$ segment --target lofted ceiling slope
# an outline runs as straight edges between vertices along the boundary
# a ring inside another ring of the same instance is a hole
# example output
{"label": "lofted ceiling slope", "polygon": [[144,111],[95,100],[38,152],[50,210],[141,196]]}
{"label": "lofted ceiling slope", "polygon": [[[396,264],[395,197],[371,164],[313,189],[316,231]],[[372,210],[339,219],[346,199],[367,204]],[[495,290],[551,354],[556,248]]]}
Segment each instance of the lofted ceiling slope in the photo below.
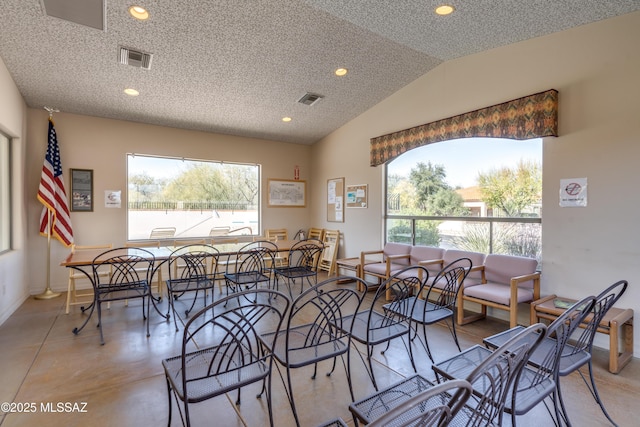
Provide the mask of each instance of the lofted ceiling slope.
{"label": "lofted ceiling slope", "polygon": [[[303,144],[314,143],[444,61],[638,10],[640,0],[497,0],[491,1],[451,0],[456,12],[444,18],[432,12],[441,2],[426,0],[387,1],[287,0],[152,1],[141,0],[137,3],[148,8],[150,19],[136,22],[127,12],[132,0],[0,0],[0,55],[30,108],[50,106],[66,112],[188,129]],[[120,46],[153,54],[149,70],[119,63]],[[79,3],[91,4],[92,23],[83,25],[59,17]],[[296,102],[308,92],[324,96],[311,106]],[[348,75],[339,78],[332,73],[340,66],[349,69]],[[129,86],[139,91],[138,97],[127,96],[122,91]],[[104,12],[96,25],[95,12]],[[293,119],[288,124],[281,121],[285,115]],[[54,5],[64,12],[52,13]]]}

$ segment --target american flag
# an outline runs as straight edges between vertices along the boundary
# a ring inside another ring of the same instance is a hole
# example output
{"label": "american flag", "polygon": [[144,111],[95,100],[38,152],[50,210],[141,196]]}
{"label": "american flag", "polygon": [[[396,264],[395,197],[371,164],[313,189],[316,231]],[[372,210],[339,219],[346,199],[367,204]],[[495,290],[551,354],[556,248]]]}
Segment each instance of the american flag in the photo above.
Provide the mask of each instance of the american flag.
{"label": "american flag", "polygon": [[[44,205],[40,220],[40,234],[46,236],[51,236],[57,239],[63,244],[68,247],[73,243],[73,232],[71,223],[67,198],[63,178],[59,147],[53,121],[49,117],[48,136],[48,145],[41,176],[37,198]],[[51,224],[49,224],[49,217],[51,217]],[[51,215],[48,215],[50,210]]]}

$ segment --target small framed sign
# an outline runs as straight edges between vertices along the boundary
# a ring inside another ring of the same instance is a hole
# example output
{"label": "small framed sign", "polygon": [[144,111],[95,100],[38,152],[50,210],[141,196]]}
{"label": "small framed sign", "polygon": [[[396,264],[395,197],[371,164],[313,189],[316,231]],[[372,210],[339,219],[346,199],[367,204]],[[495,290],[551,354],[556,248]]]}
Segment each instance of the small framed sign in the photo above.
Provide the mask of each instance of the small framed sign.
{"label": "small framed sign", "polygon": [[70,210],[76,212],[93,212],[93,170],[83,169],[71,169],[71,203]]}

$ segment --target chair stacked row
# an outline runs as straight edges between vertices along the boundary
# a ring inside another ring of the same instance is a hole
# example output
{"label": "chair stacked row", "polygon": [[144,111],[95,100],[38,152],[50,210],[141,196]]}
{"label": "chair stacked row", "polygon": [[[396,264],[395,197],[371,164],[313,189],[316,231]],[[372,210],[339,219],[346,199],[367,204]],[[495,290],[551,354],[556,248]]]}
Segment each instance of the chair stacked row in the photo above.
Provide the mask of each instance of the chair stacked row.
{"label": "chair stacked row", "polygon": [[[516,416],[526,414],[539,404],[549,399],[554,411],[548,410],[554,425],[572,425],[562,395],[559,379],[574,372],[579,372],[601,410],[612,425],[617,425],[607,411],[596,387],[593,373],[591,352],[595,333],[601,320],[625,292],[628,282],[620,279],[596,296],[587,296],[567,308],[564,313],[547,326],[538,322],[527,328],[518,326],[483,339],[485,346],[475,345],[447,359],[432,365],[438,381],[438,385],[417,374],[349,405],[356,426],[361,422],[374,426],[437,426],[503,425],[503,414],[511,414],[511,425],[516,425]],[[579,369],[586,365],[589,369],[590,385]]]}
{"label": "chair stacked row", "polygon": [[[380,281],[388,278],[398,271],[411,265],[420,265],[428,269],[433,277],[446,265],[460,258],[471,259],[472,267],[461,291],[458,295],[457,310],[457,322],[461,325],[486,317],[487,306],[508,311],[511,328],[517,324],[518,312],[518,304],[531,302],[540,298],[540,273],[537,269],[539,264],[536,259],[514,255],[490,254],[454,249],[393,243],[388,243],[380,250],[362,252],[360,258],[360,274],[363,279],[369,276],[375,277]],[[464,301],[480,304],[481,312],[465,316]]]}

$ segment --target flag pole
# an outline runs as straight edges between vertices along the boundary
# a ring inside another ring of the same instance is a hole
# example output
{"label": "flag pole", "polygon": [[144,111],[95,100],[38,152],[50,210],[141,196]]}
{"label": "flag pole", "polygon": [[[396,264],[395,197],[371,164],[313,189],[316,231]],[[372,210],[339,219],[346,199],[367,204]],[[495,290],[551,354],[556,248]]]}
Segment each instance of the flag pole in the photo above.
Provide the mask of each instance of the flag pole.
{"label": "flag pole", "polygon": [[[44,292],[40,294],[34,296],[34,298],[38,300],[42,300],[51,299],[59,297],[62,293],[53,292],[50,286],[51,243],[51,236],[52,214],[51,210],[47,209],[48,220],[47,229],[47,252],[46,275],[46,288]],[[43,107],[48,111],[50,119],[52,117],[54,112],[58,112],[60,111],[50,107]]]}
{"label": "flag pole", "polygon": [[51,239],[51,227],[52,215],[51,210],[48,210],[47,243],[46,284],[46,288],[44,292],[33,297],[38,300],[52,299],[60,296],[62,294],[57,292],[53,292],[50,286],[50,279]]}

